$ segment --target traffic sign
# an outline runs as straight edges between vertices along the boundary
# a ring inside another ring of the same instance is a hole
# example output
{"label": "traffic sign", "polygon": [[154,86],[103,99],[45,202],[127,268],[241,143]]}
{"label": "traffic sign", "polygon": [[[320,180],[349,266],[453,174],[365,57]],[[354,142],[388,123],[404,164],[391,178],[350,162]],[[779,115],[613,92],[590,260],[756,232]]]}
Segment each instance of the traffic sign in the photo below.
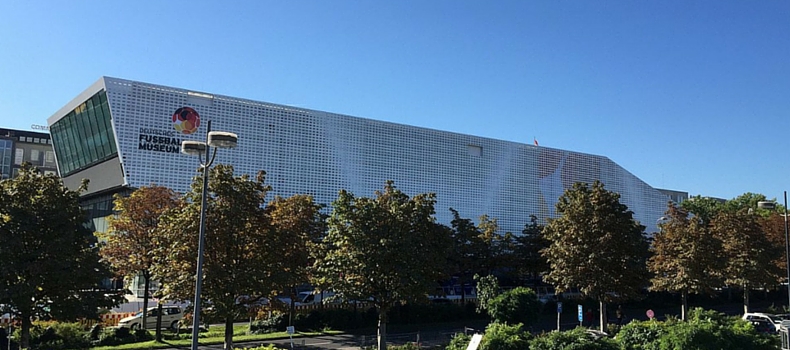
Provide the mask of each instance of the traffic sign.
{"label": "traffic sign", "polygon": [[557,302],[557,313],[561,313],[562,311],[562,302]]}
{"label": "traffic sign", "polygon": [[583,321],[583,307],[582,305],[578,305],[578,321],[581,322]]}
{"label": "traffic sign", "polygon": [[648,309],[646,313],[646,314],[649,319],[653,319],[655,315],[653,310],[652,309]]}

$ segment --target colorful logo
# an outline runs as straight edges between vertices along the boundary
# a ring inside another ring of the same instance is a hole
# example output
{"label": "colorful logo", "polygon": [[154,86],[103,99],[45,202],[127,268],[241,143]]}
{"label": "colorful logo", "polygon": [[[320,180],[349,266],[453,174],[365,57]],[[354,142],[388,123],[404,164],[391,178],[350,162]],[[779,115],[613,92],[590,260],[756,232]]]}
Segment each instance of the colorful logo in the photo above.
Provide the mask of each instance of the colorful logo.
{"label": "colorful logo", "polygon": [[181,107],[175,111],[172,117],[173,125],[176,131],[180,132],[184,134],[191,134],[196,131],[200,124],[200,118],[197,112],[193,108],[187,107]]}

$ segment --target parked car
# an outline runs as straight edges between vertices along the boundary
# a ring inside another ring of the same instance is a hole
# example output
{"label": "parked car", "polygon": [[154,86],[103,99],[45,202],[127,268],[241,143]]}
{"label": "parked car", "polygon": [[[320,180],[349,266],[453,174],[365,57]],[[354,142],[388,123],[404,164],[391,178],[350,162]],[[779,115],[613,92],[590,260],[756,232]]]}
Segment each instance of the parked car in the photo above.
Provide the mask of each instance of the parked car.
{"label": "parked car", "polygon": [[774,331],[778,332],[781,325],[781,319],[775,315],[764,313],[745,313],[742,317],[742,319],[753,322],[765,322],[769,323],[774,327]]}
{"label": "parked car", "polygon": [[[183,310],[177,306],[162,306],[162,326],[174,330],[178,330],[179,322],[183,316]],[[134,330],[142,328],[142,321],[143,313],[141,311],[133,315],[120,320],[119,327],[129,328]],[[158,309],[156,306],[148,309],[145,329],[155,329],[157,323]]]}

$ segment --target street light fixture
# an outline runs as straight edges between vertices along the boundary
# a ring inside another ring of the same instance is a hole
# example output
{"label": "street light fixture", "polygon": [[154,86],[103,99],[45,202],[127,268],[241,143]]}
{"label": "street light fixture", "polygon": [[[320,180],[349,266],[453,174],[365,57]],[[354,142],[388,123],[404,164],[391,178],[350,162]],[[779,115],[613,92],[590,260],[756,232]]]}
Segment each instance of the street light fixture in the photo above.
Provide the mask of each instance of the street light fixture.
{"label": "street light fixture", "polygon": [[[193,307],[192,341],[191,350],[198,350],[198,340],[200,320],[201,302],[201,291],[203,274],[202,269],[204,254],[207,198],[209,169],[215,159],[218,148],[232,148],[236,147],[238,139],[237,135],[233,133],[216,131],[211,131],[211,122],[209,119],[207,126],[206,142],[194,141],[183,141],[181,145],[181,152],[185,154],[196,156],[205,156],[204,160],[200,163],[203,173],[200,217],[199,238],[196,277],[195,297]],[[214,149],[213,154],[209,155],[212,146]]]}
{"label": "street light fixture", "polygon": [[[788,284],[787,288],[788,292],[788,308],[790,308],[790,236],[788,233],[788,219],[787,196],[787,191],[784,191],[784,225],[785,237],[786,259],[787,282]],[[769,209],[776,209],[776,203],[772,201],[759,201],[758,204],[758,208]]]}

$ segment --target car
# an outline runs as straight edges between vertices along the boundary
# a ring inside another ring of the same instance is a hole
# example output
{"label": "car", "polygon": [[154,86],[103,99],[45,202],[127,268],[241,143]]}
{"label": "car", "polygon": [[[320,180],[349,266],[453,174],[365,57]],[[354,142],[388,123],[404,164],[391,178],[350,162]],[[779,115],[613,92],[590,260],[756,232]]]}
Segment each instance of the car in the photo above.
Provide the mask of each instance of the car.
{"label": "car", "polygon": [[[162,306],[162,325],[175,331],[179,328],[179,323],[183,316],[183,310],[178,306]],[[119,327],[128,328],[134,330],[142,328],[142,321],[143,313],[140,311],[134,315],[124,318],[119,321]],[[157,323],[158,307],[153,307],[148,309],[145,329],[155,329]]]}
{"label": "car", "polygon": [[774,324],[769,321],[760,319],[753,319],[751,322],[757,332],[762,333],[776,333],[777,329],[775,328]]}
{"label": "car", "polygon": [[751,321],[754,325],[754,322],[766,322],[773,326],[775,332],[778,332],[781,325],[781,319],[776,316],[776,315],[764,313],[745,313],[741,318],[747,321]]}

